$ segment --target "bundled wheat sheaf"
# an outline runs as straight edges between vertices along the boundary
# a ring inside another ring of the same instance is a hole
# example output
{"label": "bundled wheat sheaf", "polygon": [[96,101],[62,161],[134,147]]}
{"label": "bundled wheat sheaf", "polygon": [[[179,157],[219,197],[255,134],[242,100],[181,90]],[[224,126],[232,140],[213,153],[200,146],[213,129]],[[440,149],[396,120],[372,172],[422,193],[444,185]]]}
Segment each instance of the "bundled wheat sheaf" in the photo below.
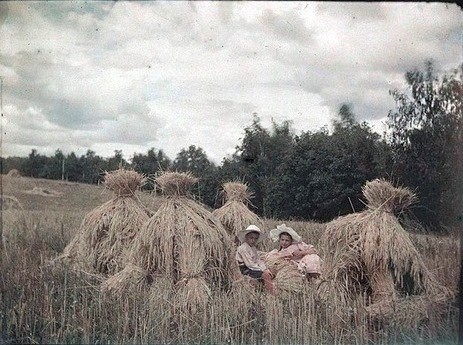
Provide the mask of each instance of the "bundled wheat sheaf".
{"label": "bundled wheat sheaf", "polygon": [[21,175],[17,169],[11,169],[7,174],[6,176],[17,178],[15,177],[21,177]]}
{"label": "bundled wheat sheaf", "polygon": [[20,202],[16,197],[7,195],[0,195],[1,211],[10,210],[22,210],[23,208],[22,204]]}
{"label": "bundled wheat sheaf", "polygon": [[262,227],[262,223],[259,217],[248,208],[247,205],[252,195],[248,190],[247,185],[239,182],[228,182],[223,185],[226,203],[220,208],[212,212],[220,221],[231,235],[237,235],[238,231],[245,229],[252,224]]}
{"label": "bundled wheat sheaf", "polygon": [[[396,188],[384,180],[377,179],[366,183],[363,189],[363,193],[368,202],[367,209],[361,212],[339,218],[329,223],[321,241],[326,252],[324,270],[327,275],[327,279],[336,281],[342,286],[349,287],[345,291],[344,301],[350,299],[349,294],[365,292],[368,286],[371,290],[371,299],[372,303],[369,310],[376,315],[376,311],[384,308],[374,307],[387,305],[395,302],[397,306],[400,302],[401,292],[408,289],[407,293],[414,295],[425,295],[427,300],[440,300],[445,296],[449,296],[449,290],[438,283],[433,273],[428,270],[424,263],[422,258],[396,216],[397,213],[416,202],[416,195],[406,188]],[[407,275],[412,283],[405,284],[404,279]],[[411,317],[418,317],[415,313]]]}
{"label": "bundled wheat sheaf", "polygon": [[[238,182],[228,182],[223,184],[223,192],[225,199],[225,204],[220,208],[213,211],[213,215],[219,220],[228,232],[235,240],[235,245],[239,244],[236,236],[239,231],[245,229],[252,224],[262,228],[262,223],[259,217],[248,208],[247,205],[252,195],[248,190],[248,185]],[[232,266],[232,274],[235,280],[240,280],[241,273],[240,273],[237,265],[233,261]],[[236,246],[232,246],[230,249],[230,255],[233,256],[236,251]]]}
{"label": "bundled wheat sheaf", "polygon": [[265,262],[266,266],[274,275],[273,281],[277,289],[279,296],[284,297],[290,296],[296,293],[302,292],[306,281],[304,275],[300,272],[295,264],[285,259],[272,257],[273,258],[265,258]]}
{"label": "bundled wheat sheaf", "polygon": [[91,211],[85,216],[78,233],[67,246],[60,258],[69,262],[73,265],[83,269],[103,274],[115,274],[124,268],[126,264],[126,257],[136,235],[147,220],[148,216],[134,196],[137,189],[145,182],[145,178],[140,174],[134,171],[121,169],[106,173],[104,183],[105,187],[113,191],[116,197]]}
{"label": "bundled wheat sheaf", "polygon": [[161,189],[166,198],[156,213],[144,224],[133,245],[129,254],[129,261],[147,272],[147,276],[161,276],[172,282],[177,290],[176,303],[187,309],[194,310],[205,306],[210,294],[211,285],[220,285],[228,278],[230,238],[221,224],[200,204],[188,197],[191,186],[198,180],[188,173],[166,172],[156,179],[156,183]]}

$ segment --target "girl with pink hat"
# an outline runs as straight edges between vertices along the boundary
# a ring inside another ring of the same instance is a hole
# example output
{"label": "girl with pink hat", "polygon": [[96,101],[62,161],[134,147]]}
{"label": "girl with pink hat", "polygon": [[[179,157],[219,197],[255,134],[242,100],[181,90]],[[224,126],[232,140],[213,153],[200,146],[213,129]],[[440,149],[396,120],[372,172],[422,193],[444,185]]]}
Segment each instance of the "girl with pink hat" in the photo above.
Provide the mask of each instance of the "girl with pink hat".
{"label": "girl with pink hat", "polygon": [[267,254],[267,257],[277,257],[284,258],[291,261],[298,267],[299,271],[309,278],[318,278],[321,273],[321,260],[314,246],[304,243],[301,238],[294,229],[283,224],[277,226],[277,228],[270,231],[270,238],[275,242],[279,242],[279,248],[271,251]]}

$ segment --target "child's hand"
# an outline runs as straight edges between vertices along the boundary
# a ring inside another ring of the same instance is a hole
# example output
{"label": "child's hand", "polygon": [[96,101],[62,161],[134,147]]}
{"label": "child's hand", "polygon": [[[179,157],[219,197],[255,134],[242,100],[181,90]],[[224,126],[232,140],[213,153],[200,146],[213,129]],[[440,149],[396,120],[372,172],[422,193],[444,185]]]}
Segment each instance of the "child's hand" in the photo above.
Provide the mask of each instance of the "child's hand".
{"label": "child's hand", "polygon": [[318,254],[318,252],[314,247],[310,247],[307,251],[307,254],[305,255],[312,254]]}

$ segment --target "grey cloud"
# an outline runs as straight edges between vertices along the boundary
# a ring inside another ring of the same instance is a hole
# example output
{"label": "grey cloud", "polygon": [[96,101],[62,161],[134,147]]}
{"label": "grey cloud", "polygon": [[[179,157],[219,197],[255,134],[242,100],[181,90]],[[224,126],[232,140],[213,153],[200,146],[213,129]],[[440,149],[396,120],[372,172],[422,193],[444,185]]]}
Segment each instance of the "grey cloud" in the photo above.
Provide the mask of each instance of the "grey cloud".
{"label": "grey cloud", "polygon": [[225,2],[220,2],[218,5],[219,14],[221,21],[222,24],[227,25],[231,22],[233,18],[234,8],[235,4],[231,1],[223,1]]}
{"label": "grey cloud", "polygon": [[[342,102],[351,102],[359,120],[378,119],[385,116],[391,103],[389,92],[408,69],[421,66],[426,57],[434,57],[439,65],[446,66],[460,56],[461,18],[439,10],[430,9],[420,22],[411,22],[412,10],[405,14],[383,4],[315,4],[315,19],[311,8],[305,13],[301,4],[297,12],[292,4],[273,6],[271,2],[260,2],[242,7],[239,3],[86,2],[54,3],[15,3],[10,12],[4,33],[19,32],[8,43],[9,50],[0,56],[0,67],[9,73],[5,85],[5,102],[17,107],[19,112],[29,115],[40,112],[39,120],[28,123],[25,116],[17,118],[20,133],[28,136],[27,145],[46,147],[45,138],[58,147],[99,147],[125,145],[155,145],[169,152],[192,144],[200,145],[214,158],[236,144],[243,127],[251,123],[253,111],[265,115],[264,122],[279,112],[283,118],[293,118],[303,125],[315,119],[302,120],[293,114],[317,109],[326,115],[328,107],[335,114]],[[324,19],[329,23],[329,33],[322,28]],[[62,14],[54,13],[61,8]]]}
{"label": "grey cloud", "polygon": [[342,17],[348,18],[352,20],[371,20],[386,19],[387,15],[381,3],[359,3],[339,2],[335,4],[326,2],[327,3],[319,3],[316,7],[318,11],[331,16]]}
{"label": "grey cloud", "polygon": [[0,27],[1,27],[8,16],[9,8],[8,3],[6,2],[0,2]]}
{"label": "grey cloud", "polygon": [[84,128],[95,128],[100,123],[103,118],[110,118],[113,114],[105,114],[102,109],[94,104],[85,104],[85,102],[63,98],[55,95],[54,99],[50,103],[47,109],[47,116],[50,121],[59,125],[65,128],[73,129]]}
{"label": "grey cloud", "polygon": [[248,121],[249,115],[258,110],[256,106],[249,102],[239,102],[226,99],[212,99],[205,104],[209,105],[215,112],[211,120],[219,126],[225,122],[232,124],[241,123],[243,120]]}
{"label": "grey cloud", "polygon": [[260,20],[266,29],[269,29],[274,35],[280,39],[288,39],[303,44],[311,43],[311,32],[306,26],[302,18],[298,14],[297,12],[288,12],[281,14],[276,14],[271,10],[267,9],[261,17]]}

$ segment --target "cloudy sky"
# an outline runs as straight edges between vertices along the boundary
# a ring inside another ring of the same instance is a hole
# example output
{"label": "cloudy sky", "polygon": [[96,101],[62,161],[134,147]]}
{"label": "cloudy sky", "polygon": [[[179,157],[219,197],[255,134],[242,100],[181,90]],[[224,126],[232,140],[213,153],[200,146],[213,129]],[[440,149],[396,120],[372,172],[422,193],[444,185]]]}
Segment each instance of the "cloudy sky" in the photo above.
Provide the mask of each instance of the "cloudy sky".
{"label": "cloudy sky", "polygon": [[394,106],[389,90],[404,87],[403,76],[407,70],[422,66],[426,59],[434,59],[439,70],[449,70],[462,62],[462,12],[456,5],[435,3],[353,3],[291,2],[95,2],[74,1],[38,2],[0,2],[0,75],[3,79],[3,133],[2,154],[26,156],[35,147],[41,154],[52,154],[58,147],[66,153],[73,151],[80,155],[91,149],[103,156],[110,156],[119,148],[127,159],[135,153],[145,153],[150,148],[163,149],[172,159],[183,148],[193,145],[202,147],[211,159],[218,163],[239,144],[244,128],[252,123],[252,113],[257,113],[266,127],[272,121],[291,120],[297,133],[330,125],[342,102],[351,102],[359,120],[367,120],[381,133],[385,117]]}

